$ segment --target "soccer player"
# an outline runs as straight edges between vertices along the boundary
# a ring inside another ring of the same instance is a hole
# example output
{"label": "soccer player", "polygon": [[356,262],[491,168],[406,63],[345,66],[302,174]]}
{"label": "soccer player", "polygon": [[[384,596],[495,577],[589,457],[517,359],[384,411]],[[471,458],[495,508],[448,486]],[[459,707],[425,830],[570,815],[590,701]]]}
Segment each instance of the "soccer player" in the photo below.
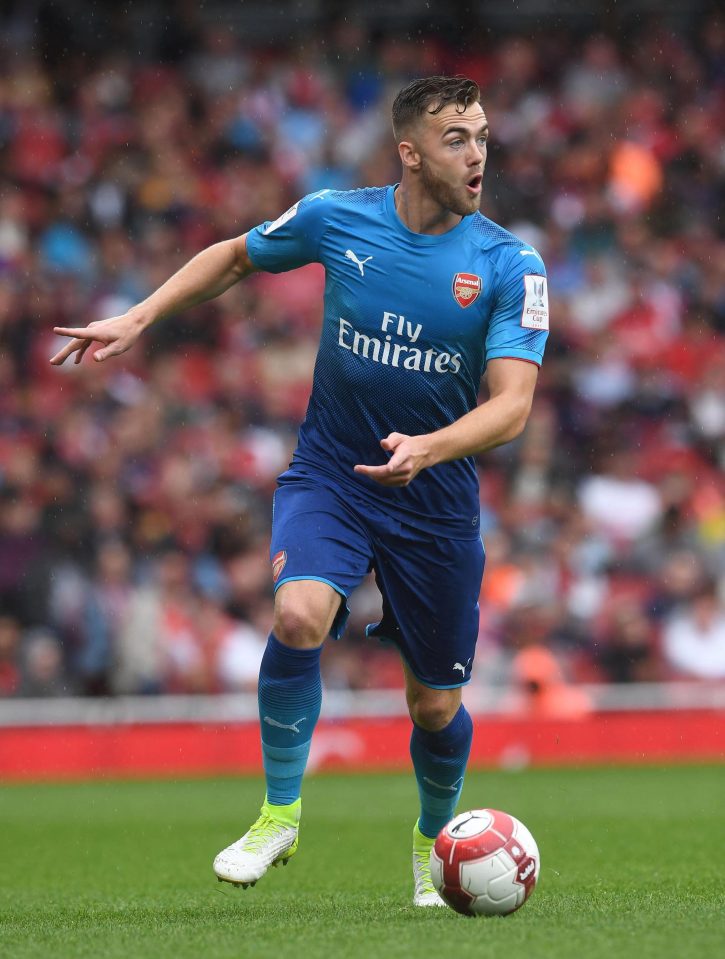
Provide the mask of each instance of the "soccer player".
{"label": "soccer player", "polygon": [[[368,634],[395,643],[401,655],[412,728],[410,750],[420,798],[420,812],[413,829],[414,904],[422,907],[443,904],[431,883],[428,859],[434,837],[454,813],[462,787],[472,736],[472,721],[461,700],[461,688],[469,681],[478,629],[478,597],[485,558],[479,532],[479,497],[474,455],[515,438],[523,429],[529,413],[548,328],[548,300],[544,266],[537,252],[479,213],[489,130],[476,83],[464,78],[432,77],[414,81],[401,90],[393,105],[393,128],[403,169],[399,185],[339,192],[325,189],[305,197],[275,220],[202,251],[151,296],[125,314],[81,328],[55,328],[72,339],[50,361],[58,365],[74,352],[79,363],[92,342],[102,344],[93,355],[98,362],[126,351],[152,322],[219,294],[255,270],[278,272],[320,261],[326,270],[323,326],[311,397],[291,467],[281,476],[275,496],[270,556],[275,590],[274,623],[260,670],[258,697],[266,792],[259,818],[243,837],[219,853],[213,863],[217,878],[244,886],[255,883],[271,866],[286,862],[297,851],[302,779],[321,702],[320,651],[327,636],[342,636],[350,593],[372,569],[383,597],[383,616]],[[490,398],[477,406],[479,382],[485,371]]]}

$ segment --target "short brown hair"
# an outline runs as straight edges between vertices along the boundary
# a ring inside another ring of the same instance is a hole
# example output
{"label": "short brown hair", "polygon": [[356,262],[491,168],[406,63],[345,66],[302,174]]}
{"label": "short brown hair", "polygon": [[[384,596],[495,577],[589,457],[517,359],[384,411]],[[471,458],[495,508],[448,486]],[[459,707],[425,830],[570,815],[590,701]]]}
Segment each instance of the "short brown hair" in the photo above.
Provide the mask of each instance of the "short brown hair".
{"label": "short brown hair", "polygon": [[480,102],[480,90],[478,84],[463,76],[448,77],[444,76],[434,76],[414,80],[404,87],[397,95],[392,107],[393,130],[396,140],[400,140],[405,130],[426,112],[435,116],[444,106],[455,102],[457,112],[464,112],[471,103]]}

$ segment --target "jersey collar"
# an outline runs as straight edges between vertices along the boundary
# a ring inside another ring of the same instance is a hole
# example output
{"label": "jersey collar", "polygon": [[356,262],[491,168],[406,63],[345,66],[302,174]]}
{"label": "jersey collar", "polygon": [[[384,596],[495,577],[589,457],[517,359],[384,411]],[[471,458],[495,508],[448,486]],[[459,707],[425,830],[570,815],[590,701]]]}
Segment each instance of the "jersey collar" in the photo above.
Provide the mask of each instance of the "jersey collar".
{"label": "jersey collar", "polygon": [[444,244],[458,238],[472,226],[476,213],[466,216],[452,229],[441,234],[423,234],[412,231],[401,220],[396,210],[394,195],[399,183],[388,186],[385,196],[385,207],[386,217],[396,231],[414,245],[423,246],[436,246]]}

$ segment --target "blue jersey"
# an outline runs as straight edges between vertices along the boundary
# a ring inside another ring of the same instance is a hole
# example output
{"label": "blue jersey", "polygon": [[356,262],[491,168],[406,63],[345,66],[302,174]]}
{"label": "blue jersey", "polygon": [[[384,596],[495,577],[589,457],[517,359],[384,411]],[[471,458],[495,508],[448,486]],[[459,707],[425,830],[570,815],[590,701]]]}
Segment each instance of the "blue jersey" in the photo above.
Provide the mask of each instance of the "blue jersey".
{"label": "blue jersey", "polygon": [[326,190],[305,197],[275,221],[262,224],[249,232],[246,248],[255,267],[270,272],[286,271],[315,261],[324,264],[326,275],[323,324],[310,401],[291,468],[332,485],[358,500],[395,512],[400,520],[432,534],[460,538],[478,537],[479,506],[477,474],[472,458],[439,464],[420,472],[408,487],[386,488],[352,470],[356,464],[376,465],[387,461],[379,441],[393,431],[417,436],[449,425],[476,407],[480,381],[489,359],[509,356],[540,365],[548,328],[548,307],[545,269],[539,254],[478,212],[463,218],[455,228],[438,236],[409,231],[396,212],[393,186],[341,192]]}

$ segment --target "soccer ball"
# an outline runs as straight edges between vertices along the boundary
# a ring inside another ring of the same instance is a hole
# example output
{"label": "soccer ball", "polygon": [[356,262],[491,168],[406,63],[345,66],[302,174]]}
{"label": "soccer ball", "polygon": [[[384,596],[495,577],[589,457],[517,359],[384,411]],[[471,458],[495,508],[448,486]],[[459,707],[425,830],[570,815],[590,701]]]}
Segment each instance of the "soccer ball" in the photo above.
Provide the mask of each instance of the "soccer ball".
{"label": "soccer ball", "polygon": [[430,856],[431,874],[434,885],[445,902],[455,910],[464,915],[506,915],[519,909],[532,893],[538,880],[540,860],[537,844],[528,829],[510,814],[491,809],[477,809],[459,814],[446,825],[437,836]]}

